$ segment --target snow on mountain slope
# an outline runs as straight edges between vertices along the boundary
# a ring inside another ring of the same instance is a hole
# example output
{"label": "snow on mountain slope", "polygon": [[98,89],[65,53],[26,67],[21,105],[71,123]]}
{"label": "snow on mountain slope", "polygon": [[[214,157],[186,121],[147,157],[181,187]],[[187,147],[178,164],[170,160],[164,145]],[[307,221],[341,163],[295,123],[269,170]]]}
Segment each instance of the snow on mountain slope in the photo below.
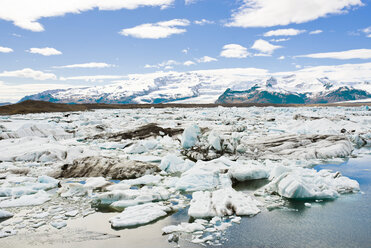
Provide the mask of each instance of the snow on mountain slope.
{"label": "snow on mountain slope", "polygon": [[[314,97],[337,89],[342,86],[346,86],[371,92],[371,63],[355,65],[325,66],[307,68],[293,72],[271,73],[263,69],[247,68],[240,68],[209,70],[186,72],[160,72],[149,74],[136,74],[128,75],[127,79],[119,81],[109,85],[50,91],[43,92],[38,94],[24,97],[21,101],[32,99],[33,100],[41,100],[54,102],[71,103],[164,103],[168,102],[189,103],[213,103],[229,88],[235,91],[241,91],[249,89],[255,85],[259,85],[260,90],[285,94],[293,93],[298,94],[306,93]],[[355,66],[358,66],[355,71]]]}

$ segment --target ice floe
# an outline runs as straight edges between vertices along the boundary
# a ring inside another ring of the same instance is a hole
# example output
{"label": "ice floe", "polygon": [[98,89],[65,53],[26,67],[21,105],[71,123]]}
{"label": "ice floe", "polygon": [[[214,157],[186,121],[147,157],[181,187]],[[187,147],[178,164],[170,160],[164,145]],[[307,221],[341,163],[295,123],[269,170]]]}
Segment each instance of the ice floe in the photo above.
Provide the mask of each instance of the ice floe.
{"label": "ice floe", "polygon": [[165,216],[172,210],[170,208],[159,203],[147,203],[145,204],[139,205],[126,208],[123,212],[116,216],[110,219],[110,222],[113,228],[123,228],[136,226],[146,224]]}

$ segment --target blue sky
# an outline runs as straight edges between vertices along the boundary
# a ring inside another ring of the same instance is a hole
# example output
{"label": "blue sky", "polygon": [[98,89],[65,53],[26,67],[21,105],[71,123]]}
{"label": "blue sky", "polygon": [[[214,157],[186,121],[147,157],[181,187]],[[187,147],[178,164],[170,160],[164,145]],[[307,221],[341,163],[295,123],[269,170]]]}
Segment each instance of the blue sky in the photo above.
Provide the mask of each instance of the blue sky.
{"label": "blue sky", "polygon": [[[182,0],[105,0],[106,4],[96,0],[89,0],[78,2],[70,0],[2,0],[0,4],[0,102],[7,100],[13,101],[22,94],[51,88],[68,87],[75,85],[96,85],[109,84],[117,77],[135,73],[149,73],[159,71],[187,71],[242,67],[263,68],[270,72],[293,71],[312,66],[328,65],[355,64],[371,62],[371,0],[365,0],[279,0]],[[84,80],[81,76],[93,77],[107,74],[107,79],[91,81]]]}

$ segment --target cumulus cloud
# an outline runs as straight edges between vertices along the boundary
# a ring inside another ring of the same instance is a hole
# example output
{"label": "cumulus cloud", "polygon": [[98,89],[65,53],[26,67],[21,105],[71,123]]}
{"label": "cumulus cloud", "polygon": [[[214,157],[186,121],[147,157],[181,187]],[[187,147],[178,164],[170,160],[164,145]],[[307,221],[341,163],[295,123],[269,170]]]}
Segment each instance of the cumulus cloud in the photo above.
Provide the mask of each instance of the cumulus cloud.
{"label": "cumulus cloud", "polygon": [[46,47],[44,48],[30,48],[28,51],[29,53],[38,54],[45,56],[57,55],[61,55],[63,53],[59,51],[54,48]]}
{"label": "cumulus cloud", "polygon": [[194,21],[194,24],[199,25],[213,24],[216,22],[204,19],[200,19],[202,20],[198,20]]}
{"label": "cumulus cloud", "polygon": [[63,81],[74,80],[90,82],[101,82],[105,80],[109,80],[120,79],[125,78],[125,76],[117,75],[89,75],[87,76],[83,76],[65,77],[60,77],[60,80]]}
{"label": "cumulus cloud", "polygon": [[166,38],[172,35],[177,34],[185,33],[187,29],[179,28],[180,27],[184,27],[189,25],[191,23],[186,19],[174,19],[172,20],[154,23],[148,23],[144,24],[131,28],[126,29],[122,29],[119,33],[125,36],[131,36],[136,38],[147,39],[155,39]]}
{"label": "cumulus cloud", "polygon": [[323,32],[322,30],[315,30],[308,33],[311,35],[319,34]]}
{"label": "cumulus cloud", "polygon": [[170,6],[175,0],[106,0],[103,1],[91,0],[33,0],[0,0],[0,19],[13,22],[17,26],[21,28],[37,32],[44,31],[44,28],[39,21],[39,19],[47,17],[62,16],[68,13],[78,14],[82,12],[92,10],[96,8],[100,10],[110,10],[131,9],[135,9],[139,7],[150,6],[157,6],[163,8]]}
{"label": "cumulus cloud", "polygon": [[40,71],[35,70],[28,68],[24,68],[26,69],[11,71],[5,71],[1,73],[0,72],[0,77],[9,77],[26,78],[30,78],[36,80],[56,80],[57,78],[55,74],[51,73],[47,73]]}
{"label": "cumulus cloud", "polygon": [[206,56],[203,57],[196,60],[198,61],[196,62],[201,63],[207,63],[217,61],[217,59],[212,57]]}
{"label": "cumulus cloud", "polygon": [[345,12],[352,7],[363,5],[361,0],[300,0],[302,1],[294,0],[242,0],[242,6],[232,13],[231,21],[226,26],[243,27],[245,28],[250,27],[270,27],[280,25],[287,25],[291,23],[303,23],[317,19],[321,17],[325,17],[331,14],[340,14]]}
{"label": "cumulus cloud", "polygon": [[365,28],[361,30],[362,32],[366,34],[366,37],[371,38],[371,26],[366,28]]}
{"label": "cumulus cloud", "polygon": [[4,47],[0,46],[0,53],[9,53],[13,52],[13,49],[12,48]]}
{"label": "cumulus cloud", "polygon": [[52,68],[103,68],[114,67],[115,65],[99,62],[89,62],[91,63],[76,64],[61,66],[55,66]]}
{"label": "cumulus cloud", "polygon": [[228,44],[224,46],[223,45],[223,50],[221,51],[220,56],[228,58],[245,58],[250,55],[246,47],[244,47],[238,44]]}
{"label": "cumulus cloud", "polygon": [[315,58],[319,58],[338,59],[344,60],[349,59],[371,59],[371,49],[352,49],[354,50],[350,50],[337,52],[335,52],[317,53],[304,55],[294,56],[297,57]]}
{"label": "cumulus cloud", "polygon": [[280,60],[284,60],[285,58],[285,56],[281,56],[277,59]]}
{"label": "cumulus cloud", "polygon": [[272,39],[269,41],[276,42],[282,42],[290,40],[290,38],[282,38],[280,39]]}
{"label": "cumulus cloud", "polygon": [[147,64],[143,67],[146,68],[153,68],[162,69],[160,68],[168,70],[169,69],[173,69],[174,64],[175,65],[179,65],[180,63],[174,60],[167,60],[169,61],[165,61],[161,63],[153,65]]}
{"label": "cumulus cloud", "polygon": [[362,32],[367,33],[365,34],[371,33],[371,26],[363,29],[362,28]]}
{"label": "cumulus cloud", "polygon": [[282,48],[282,46],[272,44],[267,41],[260,39],[258,40],[256,40],[251,48],[257,50],[266,55],[270,55],[277,49]]}
{"label": "cumulus cloud", "polygon": [[188,60],[189,61],[185,61],[183,64],[183,65],[188,66],[195,65],[196,63],[192,61]]}
{"label": "cumulus cloud", "polygon": [[281,29],[273,30],[269,31],[264,34],[265,37],[278,36],[295,36],[300,34],[306,32],[306,30],[300,30],[291,28],[289,29]]}

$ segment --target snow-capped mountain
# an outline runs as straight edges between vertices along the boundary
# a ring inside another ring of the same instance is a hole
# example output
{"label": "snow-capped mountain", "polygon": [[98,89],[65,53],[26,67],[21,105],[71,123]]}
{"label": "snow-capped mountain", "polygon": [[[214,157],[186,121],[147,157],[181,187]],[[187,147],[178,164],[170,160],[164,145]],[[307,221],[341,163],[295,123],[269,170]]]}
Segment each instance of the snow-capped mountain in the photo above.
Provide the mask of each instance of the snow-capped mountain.
{"label": "snow-capped mountain", "polygon": [[21,101],[28,100],[41,100],[62,103],[120,103],[124,104],[131,103],[166,103],[170,102],[185,103],[203,103],[226,102],[226,94],[230,99],[232,94],[250,94],[248,102],[300,103],[317,102],[330,102],[362,99],[370,97],[371,87],[368,75],[362,77],[350,76],[343,71],[338,74],[334,71],[329,72],[324,69],[315,73],[309,69],[305,69],[294,72],[282,73],[270,73],[261,69],[248,68],[227,69],[184,72],[162,72],[150,74],[139,74],[129,75],[127,79],[109,85],[46,91],[41,93],[24,97]]}

